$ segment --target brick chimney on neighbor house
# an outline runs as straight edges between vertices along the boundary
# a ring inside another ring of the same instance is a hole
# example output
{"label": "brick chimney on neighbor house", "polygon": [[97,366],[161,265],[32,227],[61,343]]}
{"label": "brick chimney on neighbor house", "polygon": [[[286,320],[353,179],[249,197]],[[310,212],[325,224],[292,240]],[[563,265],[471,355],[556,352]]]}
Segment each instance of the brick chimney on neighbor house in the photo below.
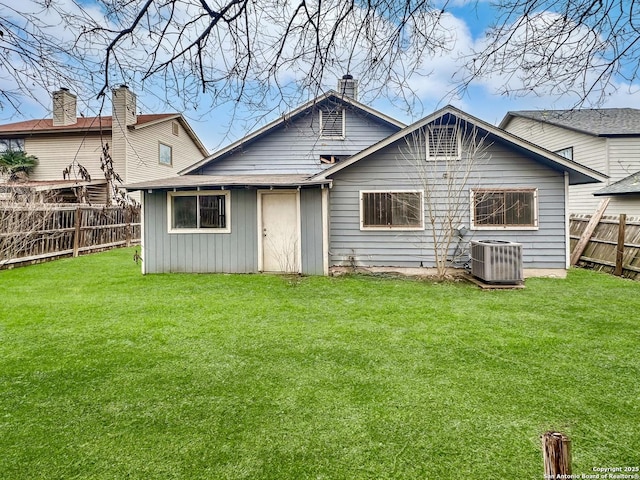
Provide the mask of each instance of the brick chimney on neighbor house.
{"label": "brick chimney on neighbor house", "polygon": [[352,75],[346,73],[342,78],[338,80],[338,93],[351,98],[357,101],[358,89],[358,82],[354,79]]}
{"label": "brick chimney on neighbor house", "polygon": [[62,88],[59,90],[52,93],[53,101],[53,126],[67,126],[77,124],[77,97],[66,88]]}

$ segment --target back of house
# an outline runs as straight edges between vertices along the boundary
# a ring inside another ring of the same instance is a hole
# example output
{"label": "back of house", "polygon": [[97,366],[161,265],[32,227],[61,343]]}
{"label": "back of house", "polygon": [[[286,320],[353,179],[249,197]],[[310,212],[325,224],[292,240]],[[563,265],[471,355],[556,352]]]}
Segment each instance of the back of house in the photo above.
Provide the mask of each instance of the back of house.
{"label": "back of house", "polygon": [[290,272],[308,274],[325,274],[346,269],[374,269],[421,273],[443,261],[448,265],[464,266],[471,240],[495,239],[522,244],[525,273],[529,275],[550,274],[564,276],[568,263],[568,216],[566,191],[569,185],[602,182],[604,175],[492,126],[453,107],[447,107],[407,127],[343,94],[331,91],[188,168],[178,177],[129,185],[129,189],[142,191],[144,208],[143,271],[147,273],[166,272]]}

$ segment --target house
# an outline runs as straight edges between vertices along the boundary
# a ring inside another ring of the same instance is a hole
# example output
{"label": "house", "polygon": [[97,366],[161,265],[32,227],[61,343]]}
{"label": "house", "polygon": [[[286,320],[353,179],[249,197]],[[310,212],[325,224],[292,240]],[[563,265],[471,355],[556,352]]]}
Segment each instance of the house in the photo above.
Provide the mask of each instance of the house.
{"label": "house", "polygon": [[501,128],[609,176],[604,185],[588,184],[571,186],[569,192],[569,213],[592,214],[604,196],[611,198],[605,213],[615,215],[623,213],[630,215],[640,215],[640,188],[637,180],[640,167],[640,109],[626,108],[520,111],[508,112],[500,124]]}
{"label": "house", "polygon": [[451,242],[445,255],[453,255],[473,239],[498,239],[523,243],[526,274],[564,274],[568,265],[568,220],[566,202],[567,185],[600,182],[606,178],[597,172],[512,135],[452,107],[447,107],[407,127],[367,107],[338,90],[321,96],[189,168],[176,177],[127,185],[127,189],[143,191],[143,273],[186,272],[296,272],[306,274],[325,274],[352,267],[424,273],[435,261],[433,234],[446,227],[444,217],[432,217],[430,206],[446,204],[452,184],[459,193],[453,204],[460,217],[448,217],[449,224],[454,221],[462,244]]}
{"label": "house", "polygon": [[[69,190],[71,186],[83,185],[89,189],[93,203],[104,203],[106,198],[106,183],[100,160],[104,145],[108,144],[115,172],[119,175],[123,183],[149,180],[171,176],[205,156],[208,152],[183,116],[178,113],[138,114],[135,94],[125,85],[112,91],[112,116],[77,117],[77,97],[64,88],[53,93],[53,118],[24,121],[0,126],[0,152],[10,149],[21,150],[38,158],[38,165],[30,176],[28,184],[37,189]],[[88,181],[80,173],[81,166],[87,170],[92,180]],[[63,171],[71,166],[69,178],[63,179]]]}

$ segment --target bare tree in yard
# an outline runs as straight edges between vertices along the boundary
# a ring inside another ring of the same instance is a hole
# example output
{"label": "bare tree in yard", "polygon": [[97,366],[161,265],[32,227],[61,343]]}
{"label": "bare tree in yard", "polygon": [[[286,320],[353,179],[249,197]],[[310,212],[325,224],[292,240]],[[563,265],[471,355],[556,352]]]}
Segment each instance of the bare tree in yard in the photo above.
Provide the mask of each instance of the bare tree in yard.
{"label": "bare tree in yard", "polygon": [[447,274],[447,269],[461,261],[462,253],[460,246],[462,238],[461,227],[469,227],[470,197],[470,189],[477,184],[482,166],[488,159],[486,133],[458,119],[453,124],[441,119],[415,131],[407,137],[397,160],[409,165],[412,170],[411,180],[417,188],[423,192],[426,225],[424,237],[420,237],[421,244],[432,250],[437,276],[444,279]]}

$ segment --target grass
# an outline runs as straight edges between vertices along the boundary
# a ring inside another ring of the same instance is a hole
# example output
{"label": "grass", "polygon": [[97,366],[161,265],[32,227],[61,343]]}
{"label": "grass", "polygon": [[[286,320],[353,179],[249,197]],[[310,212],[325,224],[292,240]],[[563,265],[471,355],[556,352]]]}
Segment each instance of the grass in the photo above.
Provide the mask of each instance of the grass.
{"label": "grass", "polygon": [[550,429],[561,430],[572,438],[573,474],[593,474],[593,467],[635,467],[640,460],[640,399],[639,316],[640,283],[582,270],[572,270],[567,280],[529,279],[525,291],[482,291],[471,285],[369,277],[293,278],[262,275],[141,275],[128,249],[0,272],[0,477],[15,479],[507,479],[542,479],[541,434]]}

